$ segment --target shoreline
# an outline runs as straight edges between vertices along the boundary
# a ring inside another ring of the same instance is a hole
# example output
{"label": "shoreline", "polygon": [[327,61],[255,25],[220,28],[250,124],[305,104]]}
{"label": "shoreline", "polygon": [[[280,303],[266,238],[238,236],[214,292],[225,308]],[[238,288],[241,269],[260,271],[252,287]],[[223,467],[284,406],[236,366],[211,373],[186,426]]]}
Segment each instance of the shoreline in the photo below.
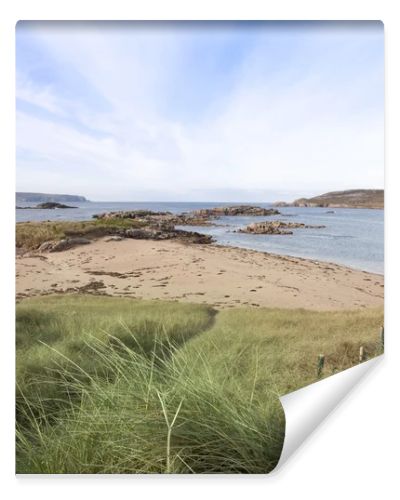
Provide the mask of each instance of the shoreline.
{"label": "shoreline", "polygon": [[30,253],[16,258],[16,289],[17,299],[38,295],[57,293],[91,293],[147,299],[157,299],[210,304],[219,309],[241,306],[286,308],[290,309],[339,310],[383,306],[384,277],[380,274],[359,270],[333,263],[216,244],[206,245],[186,244],[172,240],[160,241],[125,239],[121,241],[108,241],[104,237],[90,244],[55,253]]}
{"label": "shoreline", "polygon": [[[337,266],[346,269],[378,276],[384,278],[384,273],[377,272],[375,271],[371,271],[346,264],[336,262],[329,260],[320,259],[289,254],[281,254],[264,250],[258,250],[243,246],[244,247],[233,245],[224,245],[215,241],[209,244],[209,246],[238,250],[245,250],[250,252],[254,252],[278,258],[282,257],[285,258],[291,258],[296,260],[309,262],[317,264],[324,264]],[[23,257],[38,255],[41,254],[36,250],[29,250],[16,248],[16,256]],[[186,243],[190,245],[194,243]],[[98,241],[97,239],[92,241]]]}
{"label": "shoreline", "polygon": [[[299,209],[299,220],[304,223],[304,230],[293,231],[292,237],[278,242],[275,236],[264,242],[262,238],[255,240],[249,232],[244,230],[253,219],[245,216],[238,218],[238,224],[231,218],[226,224],[227,230],[223,231],[213,216],[191,219],[199,212],[207,212],[222,209],[242,208],[262,210],[270,210],[271,208],[236,205],[224,207],[199,208],[195,205],[185,207],[185,211],[175,206],[153,206],[143,201],[141,207],[97,207],[98,213],[90,218],[87,213],[83,219],[53,219],[49,213],[49,220],[40,220],[20,221],[16,223],[17,234],[31,234],[32,239],[38,239],[33,230],[38,224],[38,230],[45,229],[49,236],[33,245],[28,242],[27,248],[37,248],[42,241],[61,238],[55,233],[64,231],[67,238],[72,231],[78,236],[86,236],[88,229],[94,229],[96,223],[114,226],[120,223],[122,232],[129,226],[127,216],[130,212],[138,214],[131,215],[134,227],[158,231],[165,231],[167,225],[183,231],[191,230],[213,239],[216,244],[233,248],[245,248],[267,253],[329,263],[384,276],[382,244],[365,228],[358,228],[359,225],[371,221],[380,234],[382,230],[381,218],[375,210],[370,210],[374,215],[363,217],[354,215],[336,216],[331,219],[324,215],[319,207],[294,207],[295,210]],[[354,238],[355,234],[357,239],[349,239],[348,248],[343,249],[343,243],[339,242],[336,250],[334,238]],[[310,238],[309,228],[318,227],[324,228],[316,232],[317,239]],[[365,250],[365,244],[371,245],[372,254]],[[61,227],[51,231],[51,222]],[[337,209],[337,213],[348,210],[342,207]],[[294,213],[280,213],[283,218]],[[255,217],[255,224],[259,224],[260,217]],[[317,216],[306,215],[313,213],[317,209]],[[268,223],[276,224],[276,217]],[[286,229],[279,229],[278,233],[283,234]],[[224,234],[229,232],[237,233],[233,235]],[[80,234],[79,225],[83,226]],[[71,232],[69,226],[73,227]],[[206,205],[216,205],[211,203]]]}
{"label": "shoreline", "polygon": [[384,273],[374,272],[344,264],[326,260],[313,258],[304,257],[295,255],[284,254],[280,254],[266,251],[231,245],[224,245],[214,242],[209,245],[224,248],[230,248],[240,250],[246,250],[263,254],[273,257],[280,258],[280,257],[287,258],[291,258],[299,261],[303,261],[318,264],[325,264],[330,265],[337,266],[341,268],[362,273],[366,273],[370,275],[375,275],[384,278]]}

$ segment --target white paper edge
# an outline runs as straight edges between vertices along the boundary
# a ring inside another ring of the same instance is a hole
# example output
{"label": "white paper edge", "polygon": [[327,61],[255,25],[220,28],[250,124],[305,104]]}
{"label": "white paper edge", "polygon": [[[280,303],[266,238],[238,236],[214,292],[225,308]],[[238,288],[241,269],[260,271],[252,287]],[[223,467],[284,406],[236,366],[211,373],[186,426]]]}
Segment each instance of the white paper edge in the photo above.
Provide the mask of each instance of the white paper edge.
{"label": "white paper edge", "polygon": [[286,429],[284,443],[280,459],[275,471],[281,468],[306,439],[333,410],[357,384],[365,375],[369,371],[382,361],[383,356],[379,356],[337,374],[328,377],[320,381],[288,394],[280,398],[285,414],[286,424]]}

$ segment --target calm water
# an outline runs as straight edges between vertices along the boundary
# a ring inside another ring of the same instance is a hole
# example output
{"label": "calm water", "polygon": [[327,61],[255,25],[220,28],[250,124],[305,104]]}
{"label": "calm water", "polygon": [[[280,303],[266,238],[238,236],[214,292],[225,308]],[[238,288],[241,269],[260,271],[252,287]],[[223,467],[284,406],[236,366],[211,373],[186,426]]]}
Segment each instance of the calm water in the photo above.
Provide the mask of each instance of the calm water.
{"label": "calm water", "polygon": [[[384,274],[384,210],[354,209],[334,209],[334,214],[328,214],[326,208],[291,208],[279,208],[282,215],[271,217],[223,217],[215,221],[219,225],[212,227],[193,227],[193,230],[213,235],[219,244],[248,248],[280,254],[333,262],[368,271]],[[156,211],[169,211],[175,213],[232,204],[215,202],[211,203],[141,202],[92,202],[88,203],[73,203],[79,208],[60,210],[16,210],[16,222],[27,221],[60,220],[90,220],[94,214],[110,211],[137,209],[148,209]],[[318,225],[326,225],[325,229],[293,229],[293,235],[251,235],[232,232],[235,230],[256,221],[271,220],[276,219]],[[257,204],[257,206],[270,207],[270,204]]]}

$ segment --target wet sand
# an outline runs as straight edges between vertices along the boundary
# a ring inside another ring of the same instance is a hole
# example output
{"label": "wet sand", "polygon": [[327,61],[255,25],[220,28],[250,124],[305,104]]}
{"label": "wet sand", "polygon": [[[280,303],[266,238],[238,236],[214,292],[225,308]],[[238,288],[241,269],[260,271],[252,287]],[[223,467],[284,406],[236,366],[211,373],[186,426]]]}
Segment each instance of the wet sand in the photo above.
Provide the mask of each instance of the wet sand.
{"label": "wet sand", "polygon": [[29,296],[60,292],[88,292],[148,299],[161,299],[213,304],[217,308],[234,307],[242,305],[257,307],[302,308],[318,310],[328,310],[383,306],[384,284],[383,276],[356,270],[334,264],[271,254],[250,250],[212,245],[188,245],[173,241],[156,241],[125,239],[121,241],[108,241],[101,239],[90,244],[57,253],[30,254],[30,256],[18,256],[16,260],[16,285],[17,299]]}

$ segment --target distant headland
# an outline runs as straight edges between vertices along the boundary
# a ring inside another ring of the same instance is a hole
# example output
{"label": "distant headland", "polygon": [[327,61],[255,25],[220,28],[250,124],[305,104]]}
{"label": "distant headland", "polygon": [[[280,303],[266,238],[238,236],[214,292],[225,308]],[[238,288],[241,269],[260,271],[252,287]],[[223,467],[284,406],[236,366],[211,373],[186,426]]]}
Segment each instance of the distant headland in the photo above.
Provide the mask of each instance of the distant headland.
{"label": "distant headland", "polygon": [[356,189],[350,190],[329,192],[321,195],[310,198],[300,198],[291,203],[281,202],[276,202],[274,205],[278,207],[290,206],[299,207],[318,207],[341,208],[363,208],[384,209],[384,190],[376,189]]}
{"label": "distant headland", "polygon": [[48,194],[44,193],[24,192],[16,192],[16,203],[53,203],[76,202],[85,202],[89,201],[83,196],[64,194]]}

